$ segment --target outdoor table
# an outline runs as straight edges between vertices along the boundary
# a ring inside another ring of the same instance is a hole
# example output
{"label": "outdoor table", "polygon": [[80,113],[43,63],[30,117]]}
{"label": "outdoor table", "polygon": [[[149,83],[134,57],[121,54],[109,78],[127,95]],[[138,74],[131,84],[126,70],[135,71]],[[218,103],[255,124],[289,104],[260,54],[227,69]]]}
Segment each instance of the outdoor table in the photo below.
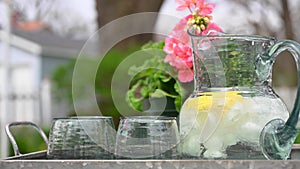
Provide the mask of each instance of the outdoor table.
{"label": "outdoor table", "polygon": [[50,160],[46,159],[46,151],[36,152],[19,156],[11,157],[4,159],[0,160],[0,169],[184,169],[228,169],[264,169],[268,168],[281,169],[296,169],[300,168],[300,145],[294,145],[291,155],[291,159],[287,160]]}

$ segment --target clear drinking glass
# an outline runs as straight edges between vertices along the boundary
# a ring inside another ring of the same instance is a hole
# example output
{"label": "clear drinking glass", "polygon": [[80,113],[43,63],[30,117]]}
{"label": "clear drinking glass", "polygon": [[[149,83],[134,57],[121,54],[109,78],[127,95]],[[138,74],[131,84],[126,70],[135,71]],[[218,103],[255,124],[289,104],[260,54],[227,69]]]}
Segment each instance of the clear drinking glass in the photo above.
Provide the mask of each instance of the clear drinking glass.
{"label": "clear drinking glass", "polygon": [[113,122],[112,117],[98,116],[77,116],[79,117],[62,118],[58,118],[54,119],[50,132],[47,156],[50,159],[113,159],[114,157],[115,135],[116,133]]}
{"label": "clear drinking glass", "polygon": [[116,142],[116,157],[120,159],[175,159],[179,157],[179,154],[177,150],[177,146],[179,142],[179,137],[178,128],[175,117],[151,116],[133,116],[131,117],[121,118],[119,126],[117,133]]}

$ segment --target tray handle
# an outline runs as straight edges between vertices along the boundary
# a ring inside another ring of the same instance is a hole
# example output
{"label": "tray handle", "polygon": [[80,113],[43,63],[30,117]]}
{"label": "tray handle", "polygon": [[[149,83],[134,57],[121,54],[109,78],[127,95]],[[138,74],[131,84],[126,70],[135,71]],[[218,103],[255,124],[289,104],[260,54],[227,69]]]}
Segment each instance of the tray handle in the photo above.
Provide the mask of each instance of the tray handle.
{"label": "tray handle", "polygon": [[12,145],[14,152],[15,156],[17,156],[21,155],[21,154],[18,147],[17,143],[10,129],[13,126],[30,126],[34,128],[35,129],[36,129],[43,139],[47,146],[48,144],[48,139],[46,135],[40,127],[33,123],[31,122],[24,121],[20,122],[13,122],[6,125],[5,130],[8,137]]}

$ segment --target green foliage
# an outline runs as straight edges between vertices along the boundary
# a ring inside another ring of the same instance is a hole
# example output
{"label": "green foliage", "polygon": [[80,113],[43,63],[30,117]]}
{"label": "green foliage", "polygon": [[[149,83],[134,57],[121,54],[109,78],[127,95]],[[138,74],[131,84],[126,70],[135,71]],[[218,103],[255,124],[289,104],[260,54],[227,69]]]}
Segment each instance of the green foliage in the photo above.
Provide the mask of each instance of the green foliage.
{"label": "green foliage", "polygon": [[72,101],[72,80],[73,70],[76,62],[75,58],[74,60],[71,60],[69,64],[62,66],[56,69],[52,75],[51,79],[53,83],[52,91],[54,94],[55,98],[59,100],[63,99],[63,98],[68,100],[71,105]]}
{"label": "green foliage", "polygon": [[[111,95],[111,80],[114,72],[119,63],[124,59],[130,54],[139,49],[140,49],[140,45],[131,45],[125,50],[120,48],[116,49],[114,48],[107,53],[103,58],[98,66],[95,82],[95,94],[97,98],[98,104],[100,110],[103,115],[113,116],[117,125],[120,115],[114,105]],[[76,63],[76,58],[69,63],[58,68],[54,71],[51,78],[52,82],[52,92],[54,97],[58,100],[66,100],[72,108],[73,104],[72,81],[75,63]],[[80,66],[84,66],[80,69],[85,70],[82,74],[82,76],[90,76],[88,73],[93,65],[98,63],[90,59],[86,59],[81,61],[85,62]],[[75,83],[80,83],[79,87],[80,86],[84,87],[85,81],[80,79]],[[70,110],[70,115],[74,115],[74,110]],[[89,115],[96,115],[92,110]],[[92,78],[91,76],[87,78]]]}
{"label": "green foliage", "polygon": [[141,47],[145,54],[146,55],[150,55],[149,59],[145,60],[143,64],[139,66],[134,65],[129,69],[128,74],[132,77],[131,83],[131,87],[129,91],[128,89],[127,96],[127,101],[131,106],[137,110],[142,111],[143,109],[142,105],[142,101],[147,98],[154,97],[158,97],[167,96],[175,99],[176,109],[178,110],[180,109],[181,101],[179,86],[174,77],[176,77],[175,73],[173,72],[173,68],[168,64],[164,62],[164,59],[166,54],[163,52],[164,42],[150,42]]}

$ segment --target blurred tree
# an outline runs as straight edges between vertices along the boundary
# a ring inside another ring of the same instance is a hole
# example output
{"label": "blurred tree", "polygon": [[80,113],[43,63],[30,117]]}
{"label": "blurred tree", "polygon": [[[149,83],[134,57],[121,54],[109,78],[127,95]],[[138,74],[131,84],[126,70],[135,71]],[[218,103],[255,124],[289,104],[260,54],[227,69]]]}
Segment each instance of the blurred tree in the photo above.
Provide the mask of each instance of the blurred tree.
{"label": "blurred tree", "polygon": [[39,20],[43,20],[46,16],[55,6],[55,2],[56,0],[49,1],[47,0],[31,0],[23,1],[15,0],[11,0],[12,7],[12,11],[13,9],[15,15],[17,15],[19,21],[28,21]]}
{"label": "blurred tree", "polygon": [[[298,16],[299,15],[294,15],[294,11],[298,8],[299,10],[300,6],[299,0],[295,0],[291,1],[287,0],[276,0],[278,1],[270,0],[263,0],[265,1],[258,0],[254,0],[250,1],[246,0],[230,0],[227,2],[234,2],[234,8],[241,9],[245,9],[247,16],[246,14],[244,18],[250,27],[254,28],[254,34],[260,34],[273,36],[281,39],[285,39],[300,40],[300,37],[297,37],[294,32],[296,28],[296,25],[300,25],[300,20],[294,22]],[[234,31],[235,29],[232,24],[232,30]]]}
{"label": "blurred tree", "polygon": [[[111,95],[111,91],[109,90],[111,87],[111,80],[114,72],[119,63],[130,54],[139,49],[145,43],[151,40],[153,35],[149,34],[141,34],[130,37],[126,39],[120,39],[121,41],[112,48],[109,52],[104,58],[99,66],[96,82],[95,83],[100,87],[96,90],[102,97],[99,103],[99,107],[103,113],[118,114],[116,109],[113,105],[114,105]],[[163,1],[164,0],[152,0],[151,2],[146,0],[125,0],[122,1],[118,0],[96,0],[97,20],[98,28],[101,28],[107,24],[115,20],[128,15],[143,12],[158,12]],[[142,20],[142,25],[136,25],[124,26],[125,30],[129,27],[133,26],[134,27],[147,26],[153,29],[157,18],[148,19]],[[110,27],[111,32],[117,32],[121,30],[116,27]],[[114,118],[118,123],[118,118]]]}
{"label": "blurred tree", "polygon": [[[150,2],[146,0],[128,0],[124,1],[114,0],[96,0],[96,8],[98,15],[97,19],[98,27],[100,28],[110,22],[123,16],[141,12],[158,12],[162,4],[163,0],[153,0]],[[132,43],[137,43],[142,44],[152,39],[152,35],[147,35],[143,34],[145,35],[138,35],[126,40],[125,44],[123,41],[122,46],[125,47]],[[154,20],[145,20],[143,25],[147,25],[150,27],[154,27],[154,25],[156,21],[156,19],[152,19]],[[130,43],[127,42],[129,41]]]}
{"label": "blurred tree", "polygon": [[295,39],[296,41],[296,38],[294,34],[293,24],[291,18],[290,10],[289,5],[287,0],[281,0],[282,10],[281,14],[281,18],[284,22],[285,28],[285,37],[288,39]]}

